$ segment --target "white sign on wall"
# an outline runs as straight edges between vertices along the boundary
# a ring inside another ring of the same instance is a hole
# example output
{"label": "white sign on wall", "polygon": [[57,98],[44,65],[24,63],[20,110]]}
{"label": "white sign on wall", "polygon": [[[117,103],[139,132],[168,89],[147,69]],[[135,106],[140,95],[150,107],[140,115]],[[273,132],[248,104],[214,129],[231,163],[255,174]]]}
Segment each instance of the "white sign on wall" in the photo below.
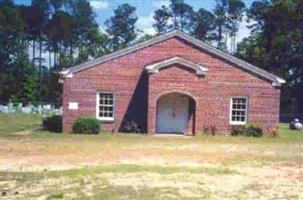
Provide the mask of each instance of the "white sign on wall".
{"label": "white sign on wall", "polygon": [[68,108],[71,110],[77,110],[78,108],[78,103],[76,102],[69,102]]}

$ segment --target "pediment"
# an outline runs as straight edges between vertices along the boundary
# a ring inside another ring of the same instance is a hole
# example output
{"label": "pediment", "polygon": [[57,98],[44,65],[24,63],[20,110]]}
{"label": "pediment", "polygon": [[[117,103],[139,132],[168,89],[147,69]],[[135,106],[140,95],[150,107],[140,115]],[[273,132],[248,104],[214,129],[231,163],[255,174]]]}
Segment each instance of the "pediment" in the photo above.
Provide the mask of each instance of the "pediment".
{"label": "pediment", "polygon": [[160,69],[165,68],[172,65],[177,64],[186,67],[195,71],[196,75],[204,75],[208,72],[208,68],[199,64],[193,62],[189,60],[179,57],[175,57],[165,60],[155,63],[145,66],[145,70],[146,69],[148,73],[158,73]]}

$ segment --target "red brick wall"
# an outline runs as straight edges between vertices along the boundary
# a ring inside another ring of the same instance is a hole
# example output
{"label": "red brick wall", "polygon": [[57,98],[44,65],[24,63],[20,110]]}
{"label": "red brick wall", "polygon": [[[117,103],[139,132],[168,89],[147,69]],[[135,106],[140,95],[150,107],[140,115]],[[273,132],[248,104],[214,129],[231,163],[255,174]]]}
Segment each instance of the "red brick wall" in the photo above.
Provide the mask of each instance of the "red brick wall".
{"label": "red brick wall", "polygon": [[[249,104],[248,123],[257,124],[265,129],[270,129],[278,126],[279,115],[280,89],[272,86],[270,82],[242,70],[228,62],[206,52],[198,49],[177,38],[173,38],[99,65],[74,74],[73,78],[68,78],[64,80],[63,125],[65,131],[70,131],[73,120],[80,116],[88,115],[95,116],[96,102],[96,91],[114,92],[116,101],[115,104],[115,121],[110,123],[102,123],[103,130],[108,131],[123,131],[123,124],[130,119],[136,121],[143,130],[151,133],[155,133],[156,121],[156,109],[157,99],[163,94],[171,92],[181,92],[190,96],[195,100],[196,106],[194,129],[196,133],[201,133],[204,127],[215,125],[219,132],[223,133],[227,133],[229,129],[230,97],[236,95],[249,96]],[[178,56],[200,64],[206,66],[209,70],[205,76],[197,76],[194,72],[183,67],[175,65],[161,70],[156,74],[147,75],[143,66],[176,56]],[[68,110],[68,102],[78,102],[79,106],[79,110]],[[188,130],[190,134],[194,131]]]}

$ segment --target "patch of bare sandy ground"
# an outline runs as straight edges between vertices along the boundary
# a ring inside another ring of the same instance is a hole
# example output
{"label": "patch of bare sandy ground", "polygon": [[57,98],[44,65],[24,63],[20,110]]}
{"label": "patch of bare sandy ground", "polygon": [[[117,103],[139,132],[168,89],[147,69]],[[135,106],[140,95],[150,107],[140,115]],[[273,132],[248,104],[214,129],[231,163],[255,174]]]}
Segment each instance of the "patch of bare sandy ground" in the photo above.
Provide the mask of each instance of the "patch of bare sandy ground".
{"label": "patch of bare sandy ground", "polygon": [[[160,144],[156,143],[129,145],[113,148],[114,144],[104,145],[104,151],[96,150],[85,152],[77,151],[68,146],[54,146],[53,153],[41,150],[44,144],[42,140],[38,145],[26,141],[23,146],[1,143],[1,178],[0,182],[1,192],[1,199],[126,199],[236,199],[252,199],[286,199],[303,200],[303,165],[301,161],[301,153],[296,151],[290,152],[294,158],[300,157],[300,159],[278,159],[277,153],[283,155],[278,148],[273,148],[258,150],[248,145],[221,144],[205,143],[203,147],[198,144],[188,142],[184,145]],[[92,170],[99,167],[101,165],[101,170]],[[130,166],[135,166],[134,171]],[[60,153],[66,148],[66,152]],[[286,156],[291,157],[287,152]],[[114,164],[115,168],[111,169]]]}

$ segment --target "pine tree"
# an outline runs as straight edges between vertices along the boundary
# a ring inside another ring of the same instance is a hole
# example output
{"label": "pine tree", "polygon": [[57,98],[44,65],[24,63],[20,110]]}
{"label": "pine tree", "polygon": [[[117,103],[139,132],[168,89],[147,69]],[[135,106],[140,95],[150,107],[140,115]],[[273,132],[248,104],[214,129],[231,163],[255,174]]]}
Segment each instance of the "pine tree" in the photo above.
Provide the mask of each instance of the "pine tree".
{"label": "pine tree", "polygon": [[137,35],[136,29],[135,28],[135,24],[138,18],[135,14],[135,12],[136,8],[126,3],[117,7],[114,11],[114,16],[113,16],[106,20],[105,24],[107,27],[106,31],[110,34],[112,38],[111,37],[110,45],[112,50],[117,50],[117,49],[125,47],[129,45],[133,42]]}
{"label": "pine tree", "polygon": [[153,26],[155,29],[157,33],[161,33],[166,32],[171,28],[168,24],[168,20],[170,19],[171,15],[168,8],[166,6],[162,6],[161,8],[156,10],[153,17],[155,21],[155,25],[154,23]]}

